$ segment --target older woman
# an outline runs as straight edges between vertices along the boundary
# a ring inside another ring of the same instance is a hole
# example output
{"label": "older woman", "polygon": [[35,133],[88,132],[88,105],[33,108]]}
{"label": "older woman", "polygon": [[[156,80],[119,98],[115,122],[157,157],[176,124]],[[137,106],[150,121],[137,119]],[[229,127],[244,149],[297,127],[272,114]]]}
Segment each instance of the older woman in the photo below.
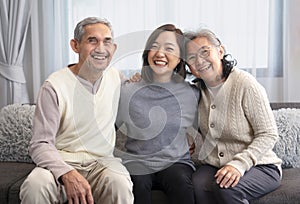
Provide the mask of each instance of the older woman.
{"label": "older woman", "polygon": [[192,73],[197,79],[197,83],[201,93],[201,98],[198,109],[199,113],[198,120],[203,142],[198,157],[202,164],[193,175],[193,180],[196,202],[200,204],[207,203],[231,204],[244,203],[259,197],[275,189],[280,185],[281,175],[281,161],[272,150],[278,137],[277,128],[269,103],[265,90],[250,74],[235,67],[236,61],[231,59],[225,53],[224,47],[214,33],[207,29],[203,29],[196,32],[186,32],[184,36],[188,39],[186,43],[186,59],[189,67]]}

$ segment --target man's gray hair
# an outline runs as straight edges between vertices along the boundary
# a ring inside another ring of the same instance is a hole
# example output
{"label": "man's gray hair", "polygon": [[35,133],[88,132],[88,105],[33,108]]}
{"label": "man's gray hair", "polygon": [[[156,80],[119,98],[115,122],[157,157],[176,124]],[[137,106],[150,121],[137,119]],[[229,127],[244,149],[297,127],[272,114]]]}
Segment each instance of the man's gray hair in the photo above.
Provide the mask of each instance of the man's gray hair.
{"label": "man's gray hair", "polygon": [[114,37],[113,35],[113,31],[111,23],[106,19],[104,18],[92,17],[88,17],[84,19],[77,24],[75,29],[74,32],[74,39],[78,41],[79,42],[81,41],[82,37],[85,33],[85,31],[84,27],[87,25],[99,23],[106,25],[110,30],[112,35],[112,39]]}

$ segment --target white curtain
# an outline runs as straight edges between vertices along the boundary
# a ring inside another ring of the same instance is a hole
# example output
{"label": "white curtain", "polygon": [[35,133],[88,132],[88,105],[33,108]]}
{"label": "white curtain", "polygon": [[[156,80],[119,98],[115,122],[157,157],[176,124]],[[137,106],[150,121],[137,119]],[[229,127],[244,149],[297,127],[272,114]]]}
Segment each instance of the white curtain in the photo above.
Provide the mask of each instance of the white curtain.
{"label": "white curtain", "polygon": [[68,10],[67,1],[55,0],[32,0],[32,13],[27,40],[26,49],[28,52],[25,53],[24,66],[26,69],[25,75],[28,80],[27,85],[30,101],[32,103],[34,103],[41,85],[48,76],[50,74],[56,70],[60,69],[67,65],[68,61],[69,39],[67,35],[68,26]]}
{"label": "white curtain", "polygon": [[26,82],[24,74],[23,65],[23,61],[25,42],[30,17],[31,9],[31,0],[22,1],[16,0],[1,0],[0,3],[0,49],[0,97],[0,108],[8,104],[17,103],[23,103],[28,102],[28,96],[26,88]]}
{"label": "white curtain", "polygon": [[[129,75],[133,73],[132,69],[139,69],[141,66],[141,57],[144,45],[149,33],[158,26],[167,23],[172,23],[176,25],[184,31],[189,30],[194,30],[200,27],[207,27],[213,30],[220,38],[226,49],[238,62],[238,67],[247,70],[259,80],[267,90],[272,101],[284,100],[282,85],[283,61],[278,57],[282,54],[283,46],[282,31],[283,7],[283,2],[279,0],[198,0],[154,0],[150,1],[130,0],[124,0],[120,1],[116,0],[107,1],[103,0],[90,0],[90,5],[80,0],[68,0],[70,8],[69,25],[69,37],[72,37],[71,32],[78,21],[88,16],[98,16],[107,18],[112,24],[115,31],[115,36],[118,48],[112,63],[123,72]],[[70,62],[76,61],[76,55],[70,50]]]}
{"label": "white curtain", "polygon": [[[184,31],[189,30],[194,30],[200,27],[207,27],[213,30],[220,38],[226,47],[226,50],[234,56],[238,60],[240,68],[248,68],[252,69],[252,73],[256,75],[256,68],[266,68],[268,63],[268,34],[269,0],[209,0],[211,1],[203,0],[154,0],[150,1],[132,0],[124,0],[120,1],[116,0],[107,1],[103,0],[89,0],[90,4],[86,4],[83,0],[68,0],[70,3],[69,31],[72,31],[77,22],[87,16],[97,16],[104,17],[111,21],[115,32],[116,41],[120,38],[130,37],[131,34],[136,35],[136,32],[150,31],[148,33],[157,27],[165,23],[173,23]],[[118,62],[122,70],[138,65],[139,59],[137,54],[131,57],[126,54],[129,64]],[[71,54],[70,59],[75,61],[75,56]],[[130,46],[130,42],[124,46]],[[144,47],[144,41],[141,47]],[[122,58],[124,62],[127,59]]]}
{"label": "white curtain", "polygon": [[[299,0],[272,0],[268,1],[254,0],[188,0],[184,1],[178,0],[153,0],[149,1],[135,0],[91,0],[87,1],[75,0],[49,0],[45,1],[33,0],[33,9],[26,49],[25,58],[27,86],[29,91],[30,101],[33,102],[42,83],[49,74],[56,70],[61,68],[69,63],[77,62],[77,57],[70,48],[69,41],[73,36],[73,30],[77,22],[87,16],[97,16],[107,18],[113,26],[118,47],[113,63],[118,68],[123,71],[139,69],[141,65],[141,53],[149,32],[164,23],[173,23],[184,31],[197,28],[201,26],[207,26],[217,33],[225,45],[229,53],[238,60],[238,65],[243,68],[247,68],[267,90],[271,102],[282,101],[300,101],[300,96],[297,89],[300,85],[299,75],[300,55],[298,45],[300,28],[297,20],[300,16],[298,9],[300,5]],[[271,19],[266,27],[262,19]],[[261,57],[259,61],[255,61],[255,57]],[[268,9],[262,9],[267,3]],[[261,44],[265,45],[263,49],[259,48]],[[142,39],[140,34],[144,35]],[[259,35],[262,33],[267,35]]]}
{"label": "white curtain", "polygon": [[285,0],[284,9],[285,7],[284,16],[284,31],[285,29],[284,38],[284,51],[283,55],[284,63],[284,78],[286,79],[284,82],[284,97],[286,101],[290,101],[299,102],[300,100],[299,88],[300,86],[300,45],[300,25],[299,21],[300,17],[300,0]]}

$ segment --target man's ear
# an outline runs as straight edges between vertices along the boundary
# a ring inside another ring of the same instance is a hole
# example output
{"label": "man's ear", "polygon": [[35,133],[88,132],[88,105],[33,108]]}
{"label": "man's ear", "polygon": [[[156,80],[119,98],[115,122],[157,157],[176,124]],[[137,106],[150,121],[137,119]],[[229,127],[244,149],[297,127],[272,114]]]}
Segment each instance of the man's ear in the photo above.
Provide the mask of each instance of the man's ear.
{"label": "man's ear", "polygon": [[117,49],[117,44],[113,43],[113,47],[112,50],[113,48],[112,53],[113,55]]}
{"label": "man's ear", "polygon": [[70,45],[72,49],[75,53],[79,53],[79,47],[78,49],[79,43],[77,40],[73,39],[70,41]]}

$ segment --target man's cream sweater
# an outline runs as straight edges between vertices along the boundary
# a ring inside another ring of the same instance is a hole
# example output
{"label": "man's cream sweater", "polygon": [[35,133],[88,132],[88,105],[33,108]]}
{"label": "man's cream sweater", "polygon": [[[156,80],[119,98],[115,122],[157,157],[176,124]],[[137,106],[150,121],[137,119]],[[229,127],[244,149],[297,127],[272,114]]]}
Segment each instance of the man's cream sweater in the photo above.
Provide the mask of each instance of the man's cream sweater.
{"label": "man's cream sweater", "polygon": [[47,80],[51,83],[57,94],[59,105],[60,119],[60,125],[56,139],[56,147],[65,161],[72,162],[85,162],[92,161],[104,156],[113,156],[113,151],[115,143],[115,130],[114,126],[117,112],[120,92],[120,79],[119,72],[113,68],[109,68],[104,71],[102,80],[99,89],[95,95],[91,93],[80,83],[76,77],[68,68],[64,68],[64,69],[51,75]]}
{"label": "man's cream sweater", "polygon": [[199,124],[203,140],[203,145],[199,154],[199,160],[203,162],[217,167],[221,167],[227,164],[233,166],[239,170],[242,175],[254,165],[265,164],[274,164],[278,166],[280,171],[281,161],[272,150],[273,147],[278,138],[277,126],[264,88],[259,84],[253,76],[248,73],[238,69],[235,67],[215,97],[211,98],[208,89],[201,91],[202,97],[199,106]]}

